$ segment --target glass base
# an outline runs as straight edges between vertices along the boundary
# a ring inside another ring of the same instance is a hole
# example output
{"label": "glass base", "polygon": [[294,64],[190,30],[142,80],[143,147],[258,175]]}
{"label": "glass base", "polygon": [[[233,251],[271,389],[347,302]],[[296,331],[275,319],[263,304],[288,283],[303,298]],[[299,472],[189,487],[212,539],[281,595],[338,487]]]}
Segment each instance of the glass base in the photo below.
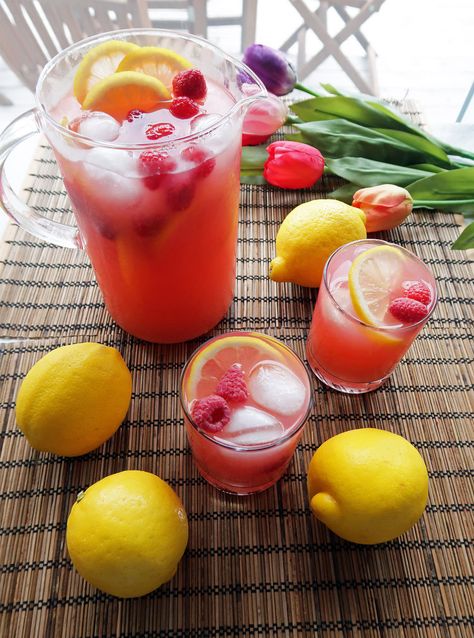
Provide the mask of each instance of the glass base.
{"label": "glass base", "polygon": [[322,368],[310,362],[310,367],[312,371],[319,380],[329,387],[340,392],[351,394],[361,394],[370,392],[377,389],[388,379],[390,375],[385,376],[381,379],[368,382],[352,382],[341,379],[329,373]]}
{"label": "glass base", "polygon": [[222,483],[207,473],[196,463],[198,470],[201,475],[208,483],[222,492],[236,496],[246,496],[262,492],[273,486],[281,477],[264,484],[256,486],[245,486],[233,485],[226,483]]}

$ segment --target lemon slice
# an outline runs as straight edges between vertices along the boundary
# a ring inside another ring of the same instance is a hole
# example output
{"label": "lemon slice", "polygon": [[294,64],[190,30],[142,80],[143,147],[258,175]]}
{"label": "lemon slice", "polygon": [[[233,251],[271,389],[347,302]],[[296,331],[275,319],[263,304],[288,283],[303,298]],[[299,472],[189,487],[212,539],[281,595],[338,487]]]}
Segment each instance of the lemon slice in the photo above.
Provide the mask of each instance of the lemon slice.
{"label": "lemon slice", "polygon": [[138,72],[155,77],[162,81],[166,87],[171,88],[173,78],[178,72],[192,67],[191,62],[185,58],[168,49],[167,48],[151,47],[142,47],[129,52],[121,61],[117,68],[117,72],[128,71],[133,71]]}
{"label": "lemon slice", "polygon": [[215,381],[215,386],[222,375],[234,364],[244,359],[247,367],[251,367],[260,361],[267,359],[283,361],[284,359],[279,349],[271,340],[260,334],[253,336],[250,332],[248,335],[224,337],[213,342],[198,354],[191,364],[187,384],[187,394],[189,399],[195,398],[198,394],[198,387],[200,382]]}
{"label": "lemon slice", "polygon": [[86,96],[95,84],[106,77],[114,73],[121,60],[129,53],[140,48],[139,46],[133,43],[119,40],[109,40],[89,50],[83,58],[76,71],[73,87],[75,98],[82,104]]}
{"label": "lemon slice", "polygon": [[377,246],[362,253],[355,258],[348,273],[348,283],[352,304],[359,318],[369,325],[379,327],[383,326],[390,302],[391,292],[400,285],[406,259],[401,250],[391,246]]}
{"label": "lemon slice", "polygon": [[123,72],[110,75],[94,85],[85,98],[83,104],[83,108],[107,113],[120,121],[124,120],[131,109],[139,109],[145,112],[149,112],[157,108],[160,103],[170,99],[170,93],[163,83],[156,78],[135,72]]}

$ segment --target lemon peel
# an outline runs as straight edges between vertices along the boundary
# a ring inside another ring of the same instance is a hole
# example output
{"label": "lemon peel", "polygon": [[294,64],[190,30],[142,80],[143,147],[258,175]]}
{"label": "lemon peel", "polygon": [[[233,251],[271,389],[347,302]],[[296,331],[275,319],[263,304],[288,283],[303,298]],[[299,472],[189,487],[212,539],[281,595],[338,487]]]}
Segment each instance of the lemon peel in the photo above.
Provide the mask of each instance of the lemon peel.
{"label": "lemon peel", "polygon": [[74,77],[73,90],[76,99],[82,104],[86,96],[96,83],[115,72],[118,65],[125,55],[141,47],[133,43],[121,40],[109,40],[94,47],[87,52],[78,66]]}
{"label": "lemon peel", "polygon": [[190,61],[169,49],[149,46],[150,47],[141,47],[136,50],[130,51],[121,61],[117,68],[117,72],[131,71],[138,72],[157,78],[164,83],[167,88],[171,87],[173,77],[180,71],[191,68],[192,64]]}
{"label": "lemon peel", "polygon": [[277,282],[289,281],[303,286],[316,287],[320,285],[325,264],[332,252],[345,243],[366,238],[365,215],[362,211],[337,200],[326,199],[308,201],[296,207],[289,213],[280,226],[276,239],[276,256],[270,264],[270,278]]}
{"label": "lemon peel", "polygon": [[131,109],[139,109],[147,113],[157,108],[159,104],[170,99],[170,93],[163,83],[156,78],[137,72],[127,71],[113,74],[96,83],[84,99],[83,108],[89,110],[105,112],[120,121],[125,119]]}
{"label": "lemon peel", "polygon": [[53,453],[65,456],[77,456],[92,451],[112,436],[125,418],[131,398],[132,385],[130,372],[117,349],[97,343],[79,343],[56,348],[40,359],[29,371],[22,383],[16,399],[16,423],[32,447],[40,451]]}
{"label": "lemon peel", "polygon": [[308,468],[307,481],[310,506],[314,515],[336,534],[349,541],[362,544],[374,544],[389,541],[401,535],[413,526],[421,516],[426,506],[428,495],[428,475],[425,463],[416,448],[405,438],[390,432],[373,428],[363,428],[344,432],[325,441],[318,449],[312,458]]}
{"label": "lemon peel", "polygon": [[90,486],[72,506],[67,522],[66,543],[74,566],[83,578],[102,591],[122,598],[137,597],[147,594],[171,579],[175,573],[188,541],[188,525],[186,513],[181,501],[172,488],[157,476],[148,472],[136,470],[127,470],[106,477]]}

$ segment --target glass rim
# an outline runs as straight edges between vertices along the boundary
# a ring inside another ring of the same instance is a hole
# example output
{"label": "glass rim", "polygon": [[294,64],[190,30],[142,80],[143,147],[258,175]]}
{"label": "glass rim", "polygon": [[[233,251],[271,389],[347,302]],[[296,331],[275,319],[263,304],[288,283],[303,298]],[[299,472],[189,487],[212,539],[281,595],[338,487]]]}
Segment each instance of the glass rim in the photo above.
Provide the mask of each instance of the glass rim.
{"label": "glass rim", "polygon": [[[43,67],[37,82],[35,92],[35,102],[37,113],[43,117],[60,134],[87,146],[109,148],[120,150],[141,151],[148,149],[171,147],[178,144],[192,142],[212,133],[229,120],[245,105],[268,95],[267,91],[262,81],[245,63],[230,55],[206,39],[195,35],[165,29],[141,27],[103,32],[83,39],[70,45],[58,53]],[[77,132],[70,130],[53,118],[39,98],[46,78],[55,65],[74,51],[86,47],[94,42],[99,43],[108,39],[124,39],[129,35],[148,35],[153,36],[174,37],[195,43],[217,52],[252,79],[259,88],[259,93],[240,98],[231,108],[216,121],[200,131],[166,141],[166,137],[153,142],[143,143],[116,144],[112,142],[96,141]]]}
{"label": "glass rim", "polygon": [[[370,329],[379,331],[383,333],[403,332],[425,324],[431,317],[437,305],[438,299],[438,294],[436,280],[433,274],[419,257],[405,248],[394,243],[379,239],[371,238],[365,238],[367,239],[357,240],[344,244],[335,250],[328,258],[324,267],[323,274],[323,281],[327,292],[332,302],[343,315],[352,321]],[[427,315],[416,322],[408,325],[382,326],[376,326],[365,322],[361,319],[356,317],[341,307],[332,294],[328,285],[328,270],[331,262],[339,253],[350,246],[364,243],[371,243],[392,246],[406,253],[412,258],[416,259],[430,274],[435,284],[433,287],[434,297],[432,306]]]}
{"label": "glass rim", "polygon": [[[303,427],[306,422],[313,407],[313,399],[312,378],[304,362],[296,352],[280,340],[270,335],[253,331],[230,331],[220,335],[216,335],[208,339],[193,352],[186,362],[180,375],[179,388],[179,397],[182,409],[189,422],[195,431],[215,445],[229,449],[236,452],[256,452],[275,447],[294,437]],[[264,444],[236,445],[214,437],[197,427],[185,403],[183,388],[185,375],[189,366],[198,354],[212,342],[220,338],[232,335],[235,336],[251,336],[257,339],[261,338],[261,334],[267,339],[273,340],[295,358],[304,371],[308,382],[308,400],[306,410],[300,419],[281,437]]]}

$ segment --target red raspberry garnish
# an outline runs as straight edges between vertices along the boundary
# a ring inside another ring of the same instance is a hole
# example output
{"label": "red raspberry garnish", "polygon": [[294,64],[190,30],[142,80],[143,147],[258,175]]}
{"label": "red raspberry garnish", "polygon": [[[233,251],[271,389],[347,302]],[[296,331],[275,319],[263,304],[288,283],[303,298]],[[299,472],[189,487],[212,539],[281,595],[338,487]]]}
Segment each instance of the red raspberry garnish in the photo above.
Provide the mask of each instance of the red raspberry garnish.
{"label": "red raspberry garnish", "polygon": [[400,297],[395,299],[390,303],[389,310],[394,317],[405,323],[414,323],[419,321],[428,315],[428,308],[422,303],[416,300],[404,297]]}
{"label": "red raspberry garnish", "polygon": [[234,364],[229,369],[220,379],[216,389],[216,394],[222,397],[230,403],[244,403],[247,399],[249,394],[248,391],[244,376],[244,372],[238,364]]}
{"label": "red raspberry garnish", "polygon": [[193,172],[198,179],[206,178],[213,171],[216,162],[214,157],[210,156],[208,152],[198,145],[193,144],[185,148],[181,153],[181,157],[188,162],[192,162],[195,166]]}
{"label": "red raspberry garnish", "polygon": [[147,139],[152,140],[157,140],[161,138],[172,134],[175,130],[175,126],[171,123],[155,123],[147,126],[145,133]]}
{"label": "red raspberry garnish", "polygon": [[138,109],[133,109],[128,113],[127,118],[126,118],[128,122],[132,122],[137,119],[140,119],[143,115],[143,111],[142,111]]}
{"label": "red raspberry garnish", "polygon": [[188,97],[178,97],[173,99],[170,106],[170,112],[176,117],[180,119],[187,119],[193,117],[199,113],[199,106],[192,100]]}
{"label": "red raspberry garnish", "polygon": [[176,169],[176,161],[170,157],[169,153],[165,151],[159,151],[155,149],[151,149],[141,153],[139,157],[139,163],[142,171],[145,175],[144,180],[145,186],[151,190],[156,190],[160,185],[164,175]]}
{"label": "red raspberry garnish", "polygon": [[405,288],[403,296],[417,301],[425,305],[429,305],[431,301],[431,293],[430,289],[426,283],[419,281],[413,282],[407,282],[403,287]]}
{"label": "red raspberry garnish", "polygon": [[202,399],[197,400],[192,404],[191,411],[191,415],[198,428],[211,432],[217,432],[223,429],[228,423],[230,419],[230,409],[225,399],[220,396],[214,395],[210,395]]}
{"label": "red raspberry garnish", "polygon": [[188,70],[182,71],[175,75],[172,82],[173,95],[176,97],[180,97],[184,96],[192,99],[201,101],[206,97],[207,91],[206,81],[202,73],[197,69],[190,69]]}

